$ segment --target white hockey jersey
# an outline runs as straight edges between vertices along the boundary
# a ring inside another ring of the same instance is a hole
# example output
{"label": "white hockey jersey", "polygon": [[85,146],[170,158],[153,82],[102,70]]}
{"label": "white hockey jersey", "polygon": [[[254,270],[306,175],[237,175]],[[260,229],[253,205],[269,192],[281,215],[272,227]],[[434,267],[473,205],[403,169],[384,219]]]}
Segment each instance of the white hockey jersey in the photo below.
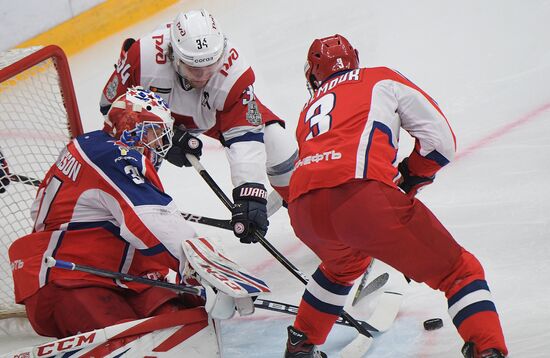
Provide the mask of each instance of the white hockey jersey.
{"label": "white hockey jersey", "polygon": [[131,44],[127,41],[123,47],[120,58],[114,71],[104,89],[100,104],[102,114],[106,114],[114,100],[130,86],[139,85],[151,90],[164,98],[170,106],[176,125],[195,134],[204,133],[219,140],[226,147],[234,185],[239,185],[245,182],[265,182],[265,149],[263,145],[264,125],[274,121],[285,123],[260,102],[255,96],[253,86],[255,78],[254,72],[234,45],[228,40],[223,57],[223,66],[208,82],[204,88],[197,89],[189,86],[176,72],[168,55],[170,37],[168,24]]}

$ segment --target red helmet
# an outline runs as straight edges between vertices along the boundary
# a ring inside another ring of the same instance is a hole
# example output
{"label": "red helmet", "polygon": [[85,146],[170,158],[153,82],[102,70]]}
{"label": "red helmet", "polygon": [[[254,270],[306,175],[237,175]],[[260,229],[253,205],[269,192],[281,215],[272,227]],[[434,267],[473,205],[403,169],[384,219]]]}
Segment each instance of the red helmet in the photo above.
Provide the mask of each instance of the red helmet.
{"label": "red helmet", "polygon": [[172,132],[173,121],[170,110],[164,100],[159,96],[152,92],[141,87],[133,87],[128,89],[126,93],[118,97],[113,103],[105,119],[104,131],[105,131],[131,148],[139,151],[150,160],[157,167],[165,156],[172,144]]}
{"label": "red helmet", "polygon": [[305,69],[305,74],[308,84],[308,88],[315,90],[319,87],[322,82],[332,74],[345,70],[355,69],[359,68],[359,63],[358,52],[352,46],[346,38],[338,34],[314,40],[308,51],[307,61]]}

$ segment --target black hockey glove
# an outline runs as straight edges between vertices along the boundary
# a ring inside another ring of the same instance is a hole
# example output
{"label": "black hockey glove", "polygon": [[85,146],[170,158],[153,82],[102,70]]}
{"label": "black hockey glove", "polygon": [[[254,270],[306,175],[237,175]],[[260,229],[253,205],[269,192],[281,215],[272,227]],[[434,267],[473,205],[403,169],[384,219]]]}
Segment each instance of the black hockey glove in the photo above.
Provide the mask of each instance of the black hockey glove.
{"label": "black hockey glove", "polygon": [[419,189],[424,186],[431,184],[435,178],[435,175],[428,177],[417,176],[411,175],[409,170],[408,163],[409,158],[407,157],[398,165],[398,169],[402,177],[398,185],[404,192],[411,196],[415,196]]}
{"label": "black hockey glove", "polygon": [[1,151],[0,152],[0,193],[4,193],[6,190],[7,185],[11,184],[10,183],[9,175],[10,175],[6,160],[5,159]]}
{"label": "black hockey glove", "polygon": [[179,167],[183,166],[188,167],[192,166],[188,159],[186,158],[186,154],[190,154],[193,155],[199,159],[202,154],[202,149],[203,145],[201,140],[185,131],[175,128],[173,137],[172,138],[172,146],[166,155],[165,159],[171,163]]}
{"label": "black hockey glove", "polygon": [[257,239],[254,234],[256,231],[263,235],[266,234],[269,223],[267,217],[267,192],[263,184],[257,183],[245,183],[233,189],[233,198],[235,206],[232,212],[232,218],[231,223],[235,235],[240,239],[241,243],[256,243]]}

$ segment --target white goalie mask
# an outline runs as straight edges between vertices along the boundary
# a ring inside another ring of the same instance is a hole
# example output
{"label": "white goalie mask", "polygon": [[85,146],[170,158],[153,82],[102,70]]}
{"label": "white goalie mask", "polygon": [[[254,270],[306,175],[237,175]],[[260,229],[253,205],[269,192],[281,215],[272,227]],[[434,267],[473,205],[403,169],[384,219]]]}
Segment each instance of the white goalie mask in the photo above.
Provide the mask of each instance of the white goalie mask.
{"label": "white goalie mask", "polygon": [[175,69],[178,74],[187,80],[195,87],[201,87],[221,68],[223,56],[226,45],[226,40],[218,24],[212,15],[207,11],[203,9],[178,14],[170,28],[170,38],[172,51],[173,63]]}

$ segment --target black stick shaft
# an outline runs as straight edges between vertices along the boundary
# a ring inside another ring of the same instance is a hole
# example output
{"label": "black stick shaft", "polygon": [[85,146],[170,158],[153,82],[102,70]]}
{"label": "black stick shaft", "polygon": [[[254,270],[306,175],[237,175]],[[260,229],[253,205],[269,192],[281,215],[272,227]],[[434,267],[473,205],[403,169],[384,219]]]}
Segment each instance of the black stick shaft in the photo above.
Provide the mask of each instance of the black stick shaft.
{"label": "black stick shaft", "polygon": [[13,174],[9,176],[10,181],[23,183],[24,184],[37,187],[40,185],[41,181],[37,179],[28,177],[23,175]]}
{"label": "black stick shaft", "polygon": [[88,266],[76,264],[75,263],[61,260],[57,260],[52,257],[47,257],[45,260],[47,266],[57,268],[84,272],[107,278],[116,279],[128,282],[135,282],[163,288],[170,289],[185,293],[201,296],[203,292],[203,289],[198,287],[178,285],[162,281],[159,281],[138,276]]}
{"label": "black stick shaft", "polygon": [[[231,201],[216,183],[199,161],[195,156],[188,154],[186,156],[195,169],[229,210],[233,209],[234,205]],[[256,231],[255,236],[262,245],[274,257],[297,278],[304,284],[308,283],[307,277],[292,264],[267,241],[263,235]],[[373,336],[356,320],[348,313],[344,310],[342,310],[341,317],[349,322],[359,333],[371,338]]]}

